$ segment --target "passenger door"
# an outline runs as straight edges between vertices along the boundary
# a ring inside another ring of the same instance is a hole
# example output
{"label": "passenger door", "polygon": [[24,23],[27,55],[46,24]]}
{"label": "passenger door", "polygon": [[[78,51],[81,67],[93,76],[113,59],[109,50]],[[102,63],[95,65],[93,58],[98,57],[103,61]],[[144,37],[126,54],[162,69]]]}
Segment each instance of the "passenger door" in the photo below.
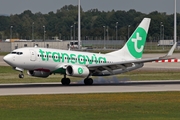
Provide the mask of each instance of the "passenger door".
{"label": "passenger door", "polygon": [[30,60],[32,61],[36,61],[37,58],[36,53],[35,51],[31,49],[30,52]]}

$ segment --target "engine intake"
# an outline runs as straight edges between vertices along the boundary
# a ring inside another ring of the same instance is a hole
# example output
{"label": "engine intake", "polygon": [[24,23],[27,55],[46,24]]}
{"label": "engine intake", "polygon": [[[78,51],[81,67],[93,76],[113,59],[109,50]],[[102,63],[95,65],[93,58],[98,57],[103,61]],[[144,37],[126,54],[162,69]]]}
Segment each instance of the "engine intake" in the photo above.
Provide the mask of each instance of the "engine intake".
{"label": "engine intake", "polygon": [[71,65],[67,66],[66,70],[66,74],[70,76],[81,77],[87,77],[89,74],[90,73],[88,68],[86,66],[74,65]]}

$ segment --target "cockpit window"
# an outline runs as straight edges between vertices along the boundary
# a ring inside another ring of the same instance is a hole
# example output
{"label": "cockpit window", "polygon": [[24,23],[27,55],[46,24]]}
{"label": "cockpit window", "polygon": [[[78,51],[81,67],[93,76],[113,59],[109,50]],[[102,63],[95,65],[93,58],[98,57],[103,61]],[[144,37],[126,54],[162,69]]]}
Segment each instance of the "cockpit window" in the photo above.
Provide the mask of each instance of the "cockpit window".
{"label": "cockpit window", "polygon": [[17,52],[18,55],[24,54],[21,52]]}
{"label": "cockpit window", "polygon": [[16,54],[16,52],[11,52],[11,54]]}
{"label": "cockpit window", "polygon": [[22,54],[24,53],[22,52],[11,52],[11,54],[23,55]]}

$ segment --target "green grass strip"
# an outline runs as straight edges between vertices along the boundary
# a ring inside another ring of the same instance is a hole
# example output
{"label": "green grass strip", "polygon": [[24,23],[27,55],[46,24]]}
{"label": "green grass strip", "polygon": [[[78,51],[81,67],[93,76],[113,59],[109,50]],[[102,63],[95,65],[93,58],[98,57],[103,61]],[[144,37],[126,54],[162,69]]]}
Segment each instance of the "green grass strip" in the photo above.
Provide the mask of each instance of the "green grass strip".
{"label": "green grass strip", "polygon": [[179,112],[180,108],[180,92],[155,92],[151,93],[125,93],[103,94],[78,94],[56,95],[47,95],[13,96],[0,96],[0,119],[3,120],[63,120],[93,120],[91,119],[100,120],[159,120],[179,120],[180,116]]}

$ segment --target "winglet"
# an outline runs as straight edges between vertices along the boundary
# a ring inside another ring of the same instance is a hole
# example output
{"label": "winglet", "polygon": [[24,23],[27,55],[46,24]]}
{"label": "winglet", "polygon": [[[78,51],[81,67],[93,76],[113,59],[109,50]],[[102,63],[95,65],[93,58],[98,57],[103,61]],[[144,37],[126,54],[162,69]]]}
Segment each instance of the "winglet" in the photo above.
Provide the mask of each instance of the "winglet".
{"label": "winglet", "polygon": [[169,50],[168,54],[160,58],[163,58],[164,59],[169,57],[172,56],[173,53],[177,45],[177,43],[176,41],[170,50]]}

